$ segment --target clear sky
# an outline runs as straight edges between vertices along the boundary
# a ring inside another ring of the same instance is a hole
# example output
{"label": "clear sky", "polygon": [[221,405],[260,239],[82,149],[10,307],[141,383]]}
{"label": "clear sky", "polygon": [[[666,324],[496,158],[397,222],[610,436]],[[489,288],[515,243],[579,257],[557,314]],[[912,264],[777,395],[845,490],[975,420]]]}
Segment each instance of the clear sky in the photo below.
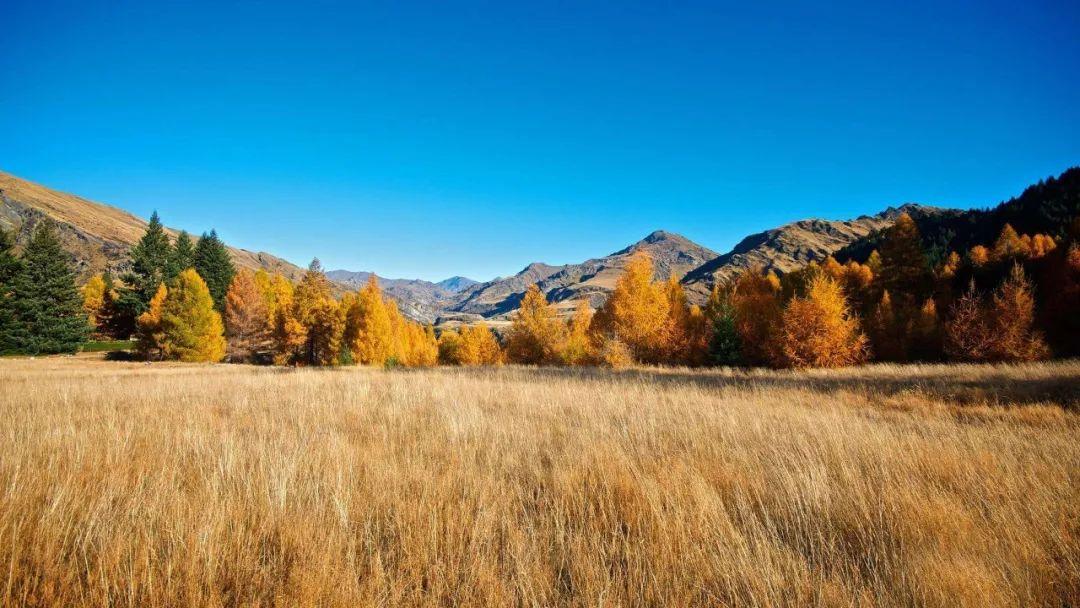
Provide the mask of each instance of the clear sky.
{"label": "clear sky", "polygon": [[0,169],[147,216],[156,208],[167,224],[197,232],[214,227],[231,245],[266,250],[302,264],[318,255],[326,266],[437,280],[457,273],[480,279],[512,274],[531,261],[566,263],[610,253],[662,227],[722,252],[749,233],[805,217],[847,218],[909,201],[963,207],[990,205],[1080,161],[1080,2],[1054,2],[653,2],[288,2],[190,2],[5,0],[0,3]]}

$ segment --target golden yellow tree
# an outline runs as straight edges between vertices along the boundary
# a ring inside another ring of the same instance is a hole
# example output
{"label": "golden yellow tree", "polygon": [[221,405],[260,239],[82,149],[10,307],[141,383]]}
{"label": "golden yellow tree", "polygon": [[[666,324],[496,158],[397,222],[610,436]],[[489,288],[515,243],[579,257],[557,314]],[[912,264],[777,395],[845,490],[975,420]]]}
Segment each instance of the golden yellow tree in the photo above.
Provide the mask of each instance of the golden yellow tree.
{"label": "golden yellow tree", "polygon": [[307,344],[309,361],[312,365],[329,366],[338,365],[342,344],[342,337],[345,324],[345,316],[337,301],[331,297],[321,299],[311,308],[307,330],[308,339]]}
{"label": "golden yellow tree", "polygon": [[794,297],[783,312],[783,353],[788,364],[796,368],[813,367],[836,367],[856,364],[865,360],[867,353],[867,338],[859,331],[858,321],[851,312],[842,291],[836,281],[823,274],[812,279],[805,297]]}
{"label": "golden yellow tree", "polygon": [[976,245],[969,250],[968,259],[972,266],[977,267],[983,266],[990,262],[990,253],[988,249],[981,245]]}
{"label": "golden yellow tree", "polygon": [[169,288],[161,309],[160,329],[163,336],[162,349],[165,357],[188,362],[218,362],[225,356],[226,344],[221,316],[214,308],[214,303],[206,284],[194,269],[189,268],[178,275]]}
{"label": "golden yellow tree", "polygon": [[346,314],[346,328],[345,335],[346,347],[350,349],[354,361],[358,364],[384,366],[394,353],[394,330],[388,310],[376,277],[372,275],[367,283],[358,293]]}
{"label": "golden yellow tree", "polygon": [[992,357],[993,347],[993,330],[988,320],[988,315],[980,295],[976,289],[974,281],[971,281],[967,290],[952,306],[949,320],[945,325],[945,353],[950,359],[966,361],[986,361]]}
{"label": "golden yellow tree", "polygon": [[103,323],[106,304],[106,298],[107,284],[102,274],[94,274],[82,288],[83,302],[83,309],[87,316],[88,321],[94,329],[94,333],[99,336],[104,333]]}
{"label": "golden yellow tree", "polygon": [[647,363],[659,363],[667,352],[670,303],[664,285],[653,282],[653,262],[647,254],[639,251],[630,258],[611,295],[596,318],[597,330],[617,339],[629,348],[635,360]]}
{"label": "golden yellow tree", "polygon": [[1029,251],[1023,240],[1011,225],[1006,223],[994,244],[991,253],[991,260],[996,261],[1023,258],[1027,257]]}
{"label": "golden yellow tree", "polygon": [[167,287],[163,283],[158,286],[157,290],[148,305],[148,309],[136,319],[137,344],[136,349],[141,356],[149,360],[162,358],[164,337],[161,330],[161,319],[163,306],[168,293]]}
{"label": "golden yellow tree", "polygon": [[596,349],[590,329],[593,316],[593,312],[587,300],[581,300],[577,303],[573,317],[569,320],[566,331],[566,338],[560,347],[559,358],[563,364],[574,366],[590,364],[595,361]]}
{"label": "golden yellow tree", "polygon": [[256,275],[249,270],[243,269],[234,275],[226,295],[224,317],[229,356],[231,361],[252,361],[257,353],[266,349],[270,338],[270,324],[268,323],[267,302],[256,280]]}
{"label": "golden yellow tree", "polygon": [[466,327],[461,331],[460,344],[458,350],[458,359],[460,364],[473,366],[480,365],[498,365],[502,363],[502,352],[497,339],[492,331],[483,323]]}
{"label": "golden yellow tree", "polygon": [[444,365],[462,365],[461,352],[462,339],[459,331],[452,329],[443,329],[439,335],[437,340],[438,362]]}
{"label": "golden yellow tree", "polygon": [[755,365],[778,365],[783,363],[783,358],[778,337],[780,330],[782,313],[780,298],[780,282],[774,273],[763,274],[761,268],[747,268],[737,277],[731,300],[736,331],[740,340],[742,357],[748,363]]}
{"label": "golden yellow tree", "polygon": [[992,328],[992,338],[991,356],[993,360],[1008,361],[1029,361],[1043,359],[1049,357],[1049,350],[1041,334],[1034,329],[1035,313],[1035,305],[1031,290],[1031,285],[1019,264],[1014,264],[1008,277],[994,293],[988,311]]}
{"label": "golden yellow tree", "polygon": [[[278,345],[278,352],[275,359],[301,364],[318,365],[328,360],[324,351],[327,344],[334,342],[335,336],[322,333],[336,328],[329,313],[333,308],[336,312],[337,304],[333,298],[331,285],[325,274],[319,261],[313,260],[301,281],[294,290],[291,304],[288,311],[282,311],[279,303],[279,321],[276,325],[276,341]],[[340,336],[335,338],[340,341]]]}
{"label": "golden yellow tree", "polygon": [[510,362],[530,365],[553,364],[560,362],[559,351],[566,338],[566,325],[558,319],[555,308],[548,303],[545,297],[535,283],[528,287],[516,313],[513,318],[507,337],[507,357]]}

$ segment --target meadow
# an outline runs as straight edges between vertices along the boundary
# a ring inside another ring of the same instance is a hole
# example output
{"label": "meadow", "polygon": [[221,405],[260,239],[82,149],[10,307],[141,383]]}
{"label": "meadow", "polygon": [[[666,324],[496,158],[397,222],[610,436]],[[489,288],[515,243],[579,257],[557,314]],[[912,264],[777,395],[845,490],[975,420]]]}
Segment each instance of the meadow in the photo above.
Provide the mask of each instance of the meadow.
{"label": "meadow", "polygon": [[808,372],[663,369],[434,368],[430,369],[303,369],[107,362],[99,356],[0,360],[0,606],[1064,606],[1080,604],[1080,361],[1017,365],[882,365]]}

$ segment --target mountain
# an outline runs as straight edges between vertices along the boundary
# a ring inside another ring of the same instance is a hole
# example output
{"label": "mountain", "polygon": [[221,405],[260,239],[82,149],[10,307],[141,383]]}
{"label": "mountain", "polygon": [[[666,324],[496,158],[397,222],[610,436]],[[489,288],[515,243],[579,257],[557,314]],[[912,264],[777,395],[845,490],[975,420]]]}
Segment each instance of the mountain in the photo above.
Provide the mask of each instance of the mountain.
{"label": "mountain", "polygon": [[[146,221],[120,209],[54,190],[0,171],[0,228],[15,232],[17,243],[25,245],[34,226],[47,217],[55,221],[64,248],[74,255],[80,281],[107,269],[118,274],[128,268],[128,250],[142,237],[147,225]],[[296,281],[303,275],[303,269],[271,254],[229,247],[234,263],[239,267],[279,273]],[[178,231],[167,228],[169,235],[175,237]]]}
{"label": "mountain", "polygon": [[[1022,234],[1042,233],[1058,238],[1064,237],[1070,230],[1080,230],[1080,225],[1073,225],[1080,216],[1080,167],[1072,167],[1056,177],[1050,177],[1027,188],[1021,194],[990,209],[977,209],[917,215],[913,216],[931,260],[936,263],[951,251],[964,252],[976,245],[990,245],[995,241],[1006,223]],[[835,254],[839,261],[854,259],[862,261],[881,244],[882,233],[878,230],[853,242]]]}
{"label": "mountain", "polygon": [[600,305],[613,288],[627,260],[637,251],[644,251],[653,258],[657,278],[665,279],[673,274],[678,276],[716,257],[715,252],[680,235],[663,231],[655,231],[633,245],[601,258],[591,259],[581,263],[555,266],[538,262],[531,264],[513,276],[477,284],[460,292],[446,308],[444,319],[468,320],[475,317],[492,318],[502,317],[515,310],[527,287],[534,282],[549,299],[565,310],[571,309],[579,300],[586,299],[595,307]]}
{"label": "mountain", "polygon": [[458,293],[474,285],[478,284],[478,281],[462,276],[454,276],[438,282],[435,285],[451,293]]}
{"label": "mountain", "polygon": [[916,217],[934,216],[948,212],[942,209],[914,204],[905,204],[898,208],[891,207],[873,216],[861,216],[851,220],[837,221],[817,219],[801,220],[746,237],[730,251],[703,264],[686,274],[682,281],[692,301],[702,302],[716,282],[730,279],[746,268],[756,266],[782,274],[799,268],[812,261],[821,260],[852,243],[892,224],[900,214],[906,212]]}
{"label": "mountain", "polygon": [[[434,322],[446,301],[458,293],[443,284],[449,282],[451,286],[459,284],[452,280],[471,281],[462,277],[455,277],[437,283],[416,279],[391,279],[376,275],[384,293],[395,300],[403,314],[415,320],[427,323]],[[342,270],[333,270],[326,273],[328,278],[347,289],[354,290],[366,285],[373,273]]]}

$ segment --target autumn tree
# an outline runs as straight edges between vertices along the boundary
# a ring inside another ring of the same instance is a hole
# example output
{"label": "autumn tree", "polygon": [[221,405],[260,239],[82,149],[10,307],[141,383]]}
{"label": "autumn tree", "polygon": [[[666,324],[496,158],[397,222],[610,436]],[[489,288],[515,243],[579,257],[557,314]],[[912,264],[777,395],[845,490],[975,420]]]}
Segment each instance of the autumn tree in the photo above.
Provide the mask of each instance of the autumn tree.
{"label": "autumn tree", "polygon": [[988,315],[974,281],[970,281],[968,288],[952,306],[949,319],[945,326],[945,352],[950,359],[975,362],[989,360],[992,356],[992,328],[988,320]]}
{"label": "autumn tree", "polygon": [[933,298],[927,298],[919,310],[912,327],[911,352],[916,360],[940,360],[943,354],[943,330],[941,320],[937,311],[937,304]]}
{"label": "autumn tree", "polygon": [[214,308],[214,303],[206,284],[194,269],[187,269],[179,274],[169,287],[161,309],[160,328],[162,336],[162,349],[164,357],[187,362],[216,362],[221,360],[226,352],[226,344],[221,316]]}
{"label": "autumn tree", "polygon": [[1049,357],[1049,350],[1041,334],[1034,328],[1035,314],[1035,305],[1030,282],[1019,264],[1014,264],[1008,277],[994,293],[989,306],[993,336],[991,354],[993,360],[1008,361],[1029,361],[1043,359]]}
{"label": "autumn tree", "polygon": [[566,339],[562,344],[558,354],[562,364],[572,366],[587,365],[595,361],[596,350],[592,334],[590,330],[593,316],[593,312],[587,300],[578,300],[574,314],[567,324]]}
{"label": "autumn tree", "polygon": [[502,352],[496,337],[484,322],[464,328],[460,333],[460,344],[458,348],[458,357],[460,364],[469,366],[484,365],[499,365],[502,361]]}
{"label": "autumn tree", "polygon": [[151,216],[146,231],[139,241],[130,251],[130,270],[121,277],[123,285],[120,291],[119,306],[128,322],[127,330],[134,329],[133,325],[137,317],[147,310],[150,301],[156,293],[160,285],[168,280],[168,272],[171,249],[167,235],[156,211]]}
{"label": "autumn tree", "polygon": [[874,272],[881,289],[890,291],[895,305],[907,306],[911,301],[920,300],[927,295],[930,276],[928,262],[922,246],[921,236],[915,223],[907,213],[902,213],[886,231],[880,250],[881,268],[879,272]]}
{"label": "autumn tree", "polygon": [[136,332],[137,338],[136,351],[139,355],[148,360],[160,360],[164,355],[164,336],[161,326],[162,313],[165,300],[169,291],[163,282],[158,287],[147,308],[136,320]]}
{"label": "autumn tree", "polygon": [[510,362],[529,365],[554,364],[560,362],[559,351],[567,337],[566,326],[558,319],[556,311],[548,302],[536,284],[532,284],[528,287],[514,316],[507,337],[507,356]]}
{"label": "autumn tree", "polygon": [[745,362],[754,365],[778,365],[783,363],[783,355],[781,351],[779,337],[782,319],[782,311],[780,299],[780,282],[774,273],[763,274],[761,268],[747,268],[736,279],[732,302],[735,326],[741,346],[742,357]]}
{"label": "autumn tree", "polygon": [[1026,258],[1029,252],[1029,248],[1011,225],[1006,223],[994,244],[990,254],[993,261],[1005,261]]}
{"label": "autumn tree", "polygon": [[345,343],[350,350],[354,362],[365,365],[384,366],[394,353],[394,344],[393,327],[390,314],[375,275],[371,275],[366,285],[359,291],[346,312]]}
{"label": "autumn tree", "polygon": [[783,313],[782,345],[784,357],[789,365],[799,368],[808,367],[839,367],[863,362],[867,355],[867,338],[859,331],[858,320],[853,315],[838,283],[826,275],[822,274],[814,278],[808,287],[806,297],[795,297],[788,304]]}
{"label": "autumn tree", "polygon": [[103,315],[106,304],[106,295],[107,287],[103,274],[99,273],[92,276],[82,288],[83,309],[89,323],[93,329],[94,335],[100,336],[104,333],[101,328],[105,325]]}
{"label": "autumn tree", "polygon": [[645,253],[639,251],[630,258],[613,291],[597,316],[594,325],[598,332],[606,333],[624,343],[630,350],[635,360],[648,363],[659,363],[667,352],[670,303],[662,284],[653,282],[653,266],[651,258]]}
{"label": "autumn tree", "polygon": [[332,298],[325,298],[316,302],[309,312],[309,323],[307,327],[307,349],[308,363],[321,366],[329,366],[338,364],[342,343],[342,337],[345,325],[345,316],[337,301]]}
{"label": "autumn tree", "polygon": [[248,270],[240,270],[234,277],[227,292],[224,318],[230,361],[253,361],[257,353],[265,349],[270,338],[271,326],[268,322],[268,317],[266,301],[255,280],[254,273]]}
{"label": "autumn tree", "polygon": [[988,249],[981,245],[976,245],[969,250],[968,255],[968,260],[971,265],[976,268],[982,267],[989,263],[990,259],[990,253]]}
{"label": "autumn tree", "polygon": [[[327,278],[318,259],[314,259],[298,285],[294,289],[291,302],[286,310],[279,304],[278,321],[275,328],[275,342],[277,346],[275,361],[309,365],[318,365],[324,358],[326,345],[334,342],[335,336],[319,334],[322,331],[338,329],[331,318],[329,306],[323,306],[326,301],[333,301],[331,283]],[[341,335],[335,339],[340,343]]]}
{"label": "autumn tree", "polygon": [[461,351],[462,341],[461,333],[453,329],[444,329],[439,335],[437,340],[438,362],[444,365],[462,365]]}

